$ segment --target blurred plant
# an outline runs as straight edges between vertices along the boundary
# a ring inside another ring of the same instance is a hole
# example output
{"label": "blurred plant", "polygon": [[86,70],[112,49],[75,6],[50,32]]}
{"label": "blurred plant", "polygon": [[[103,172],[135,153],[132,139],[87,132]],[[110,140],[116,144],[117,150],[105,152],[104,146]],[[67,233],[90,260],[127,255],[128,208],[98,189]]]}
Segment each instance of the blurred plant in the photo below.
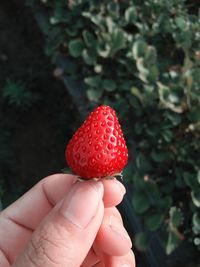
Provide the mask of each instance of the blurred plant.
{"label": "blurred plant", "polygon": [[26,108],[30,107],[38,98],[38,97],[29,90],[28,91],[25,85],[22,81],[15,81],[8,79],[3,89],[2,96],[7,99],[9,104],[17,106],[17,107]]}
{"label": "blurred plant", "polygon": [[85,95],[92,104],[106,103],[111,105],[117,110],[126,129],[130,154],[130,163],[124,175],[134,183],[133,208],[141,217],[146,230],[136,236],[136,246],[142,250],[147,249],[152,234],[158,231],[163,240],[167,254],[171,253],[184,239],[189,240],[200,250],[200,103],[200,23],[197,15],[198,5],[194,1],[192,7],[183,0],[108,1],[86,0],[69,1],[66,6],[66,0],[52,1],[28,0],[29,4],[40,8],[47,17],[39,17],[41,27],[46,37],[46,53],[56,62],[57,56],[62,55],[68,60],[64,72],[73,80],[83,80],[86,85]]}

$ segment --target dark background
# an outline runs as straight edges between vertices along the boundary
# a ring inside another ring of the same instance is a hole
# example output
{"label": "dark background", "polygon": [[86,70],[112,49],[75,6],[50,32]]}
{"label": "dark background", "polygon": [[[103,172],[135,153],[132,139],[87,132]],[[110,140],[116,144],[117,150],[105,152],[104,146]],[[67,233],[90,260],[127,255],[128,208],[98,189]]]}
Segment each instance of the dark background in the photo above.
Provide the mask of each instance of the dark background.
{"label": "dark background", "polygon": [[[3,196],[2,201],[5,206],[14,200],[27,189],[43,177],[59,171],[66,166],[64,154],[65,145],[78,124],[79,119],[76,115],[76,111],[66,89],[61,81],[53,77],[54,67],[43,52],[44,42],[29,7],[25,7],[23,1],[0,1],[0,148],[1,152],[0,163],[0,180],[2,184]],[[3,90],[8,79],[15,82],[23,82],[24,86],[38,99],[25,109],[9,103],[8,99],[3,96]]]}

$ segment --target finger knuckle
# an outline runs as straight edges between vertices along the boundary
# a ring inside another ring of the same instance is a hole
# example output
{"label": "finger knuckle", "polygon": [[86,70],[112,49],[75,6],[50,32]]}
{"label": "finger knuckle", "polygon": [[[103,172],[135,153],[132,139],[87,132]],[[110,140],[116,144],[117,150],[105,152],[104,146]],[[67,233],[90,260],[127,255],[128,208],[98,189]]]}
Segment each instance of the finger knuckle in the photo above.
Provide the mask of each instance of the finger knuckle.
{"label": "finger knuckle", "polygon": [[29,251],[28,253],[29,261],[36,265],[34,265],[33,266],[35,267],[43,266],[54,267],[58,267],[63,266],[64,263],[67,267],[67,264],[68,259],[67,259],[66,255],[70,255],[69,254],[65,252],[70,250],[69,245],[66,248],[65,242],[66,238],[63,238],[63,235],[59,229],[52,225],[48,225],[48,227],[44,226],[40,228],[38,232],[37,232],[33,235],[29,245]]}

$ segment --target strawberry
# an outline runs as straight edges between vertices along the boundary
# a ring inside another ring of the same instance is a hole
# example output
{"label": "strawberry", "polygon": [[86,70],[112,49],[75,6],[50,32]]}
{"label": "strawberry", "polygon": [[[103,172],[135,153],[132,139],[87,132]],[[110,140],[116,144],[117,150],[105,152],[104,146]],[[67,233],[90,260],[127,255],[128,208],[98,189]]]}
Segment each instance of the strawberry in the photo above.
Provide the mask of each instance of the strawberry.
{"label": "strawberry", "polygon": [[96,178],[101,178],[113,176],[121,172],[126,164],[128,159],[128,152],[127,148],[115,111],[111,107],[102,105],[96,108],[88,117],[79,129],[75,133],[72,138],[69,142],[66,148],[66,159],[69,166],[75,174],[87,179]]}

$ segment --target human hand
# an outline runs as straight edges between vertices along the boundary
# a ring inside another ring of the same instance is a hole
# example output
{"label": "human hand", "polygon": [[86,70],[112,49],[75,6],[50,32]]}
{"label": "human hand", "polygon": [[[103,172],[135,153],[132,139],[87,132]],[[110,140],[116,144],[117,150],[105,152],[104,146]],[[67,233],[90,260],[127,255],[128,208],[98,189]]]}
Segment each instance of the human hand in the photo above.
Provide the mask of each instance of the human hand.
{"label": "human hand", "polygon": [[134,255],[131,250],[131,242],[123,225],[121,217],[115,206],[120,203],[123,197],[125,190],[122,184],[116,180],[105,180],[101,182],[88,181],[86,182],[78,182],[76,176],[64,174],[57,174],[45,178],[9,207],[0,213],[0,259],[1,267],[77,267],[90,267],[94,266],[103,267],[135,267]]}

